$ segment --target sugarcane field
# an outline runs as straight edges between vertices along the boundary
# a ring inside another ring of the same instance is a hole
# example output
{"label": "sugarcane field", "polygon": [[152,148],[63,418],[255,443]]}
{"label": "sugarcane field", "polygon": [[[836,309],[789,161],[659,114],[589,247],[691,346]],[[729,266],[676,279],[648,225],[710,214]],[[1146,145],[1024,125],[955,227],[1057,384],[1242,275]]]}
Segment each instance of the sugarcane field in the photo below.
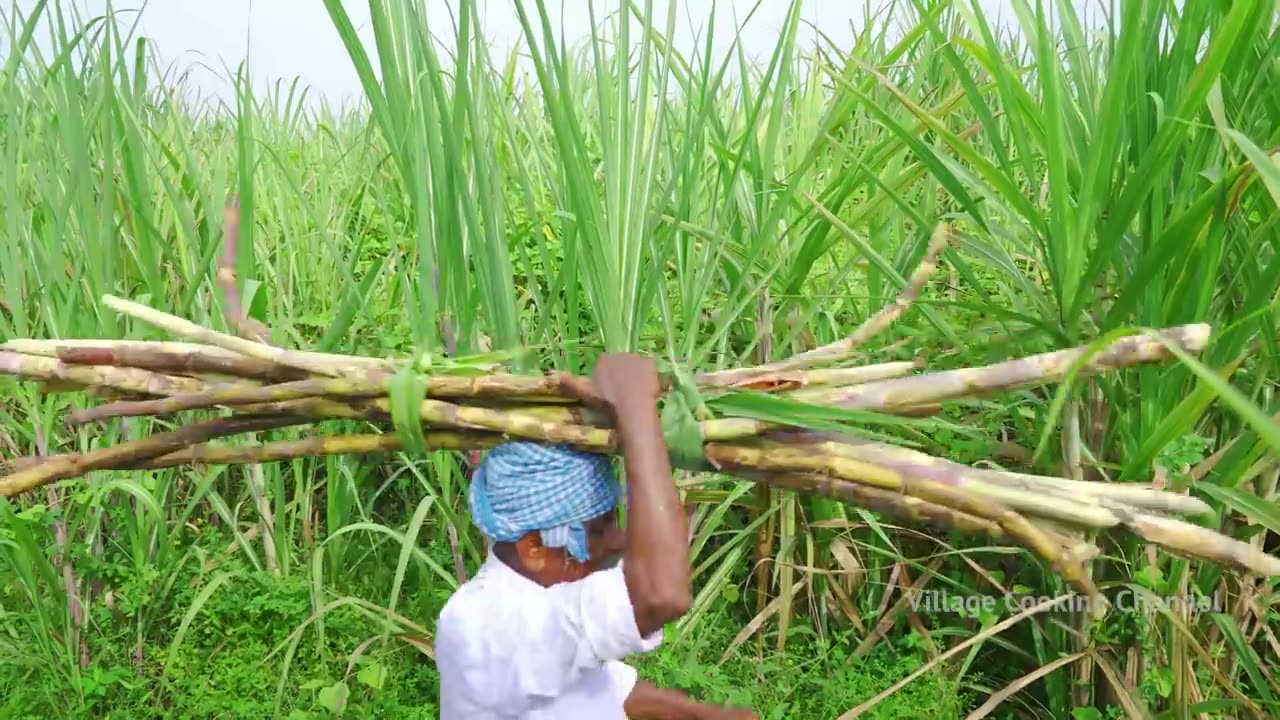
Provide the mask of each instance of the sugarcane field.
{"label": "sugarcane field", "polygon": [[131,718],[755,720],[949,719],[1146,720],[1280,717],[1280,18],[1277,3],[1134,0],[316,0],[228,1],[13,0],[0,18],[0,718]]}

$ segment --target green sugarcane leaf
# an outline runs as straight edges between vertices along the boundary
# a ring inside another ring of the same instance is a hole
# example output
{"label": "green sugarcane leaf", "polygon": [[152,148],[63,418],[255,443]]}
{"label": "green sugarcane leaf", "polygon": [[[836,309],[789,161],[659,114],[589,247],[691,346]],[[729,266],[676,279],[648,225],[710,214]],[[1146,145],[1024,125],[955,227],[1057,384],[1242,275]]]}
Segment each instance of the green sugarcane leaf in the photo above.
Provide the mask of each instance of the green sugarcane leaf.
{"label": "green sugarcane leaf", "polygon": [[1259,524],[1274,532],[1280,533],[1280,504],[1265,499],[1245,492],[1237,488],[1222,486],[1207,482],[1197,482],[1194,487],[1231,509],[1244,515],[1251,521]]}
{"label": "green sugarcane leaf", "polygon": [[668,369],[674,384],[664,401],[661,416],[665,441],[673,464],[686,469],[702,469],[707,467],[703,449],[702,430],[698,418],[707,416],[707,407],[692,376],[680,365],[671,363]]}
{"label": "green sugarcane leaf", "polygon": [[1221,128],[1221,132],[1231,139],[1240,149],[1253,165],[1267,190],[1276,204],[1280,206],[1280,155],[1273,150],[1269,151],[1263,151],[1246,135],[1232,128]]}
{"label": "green sugarcane leaf", "polygon": [[1237,413],[1246,424],[1259,435],[1260,439],[1275,452],[1280,452],[1280,424],[1271,418],[1226,379],[1213,371],[1175,343],[1169,342],[1165,346],[1228,406]]}
{"label": "green sugarcane leaf", "polygon": [[429,451],[421,422],[420,409],[426,397],[428,384],[426,376],[415,370],[424,359],[420,357],[418,361],[405,364],[389,383],[389,397],[394,428],[403,445],[405,452],[417,456],[424,455]]}
{"label": "green sugarcane leaf", "polygon": [[709,407],[722,414],[812,430],[824,430],[836,432],[856,431],[860,434],[867,434],[866,426],[882,426],[934,430],[944,429],[978,438],[984,436],[980,431],[961,425],[935,419],[906,417],[866,410],[857,410],[814,404],[773,394],[750,390],[736,390],[707,402]]}
{"label": "green sugarcane leaf", "polygon": [[1224,637],[1233,650],[1235,659],[1249,676],[1252,685],[1265,702],[1276,708],[1277,702],[1272,692],[1272,684],[1260,665],[1258,655],[1243,636],[1234,618],[1225,613],[1214,613],[1209,615],[1222,632]]}
{"label": "green sugarcane leaf", "polygon": [[705,468],[707,464],[703,452],[703,447],[701,426],[695,418],[693,410],[684,394],[679,392],[672,392],[667,397],[662,410],[661,417],[665,441],[672,464],[685,469],[695,470]]}
{"label": "green sugarcane leaf", "polygon": [[526,349],[515,348],[474,354],[453,358],[427,357],[417,365],[419,370],[437,375],[466,376],[478,376],[489,375],[500,371],[517,359],[530,356]]}
{"label": "green sugarcane leaf", "polygon": [[264,323],[268,322],[268,312],[269,300],[266,286],[260,281],[253,279],[245,279],[243,282],[242,305],[247,316]]}

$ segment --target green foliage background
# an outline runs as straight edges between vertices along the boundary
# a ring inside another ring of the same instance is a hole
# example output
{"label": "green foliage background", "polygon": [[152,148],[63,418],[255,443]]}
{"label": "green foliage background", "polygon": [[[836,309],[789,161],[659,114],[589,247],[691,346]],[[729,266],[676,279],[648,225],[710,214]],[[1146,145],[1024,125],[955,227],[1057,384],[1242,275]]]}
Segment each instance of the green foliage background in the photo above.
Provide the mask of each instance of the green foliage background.
{"label": "green foliage background", "polygon": [[[639,349],[699,370],[774,359],[841,337],[899,292],[938,222],[952,223],[960,241],[914,310],[866,349],[864,361],[923,358],[934,368],[965,366],[1077,344],[1126,328],[1210,322],[1215,340],[1199,359],[946,407],[950,429],[916,438],[932,453],[1111,482],[1148,481],[1155,474],[1216,504],[1222,526],[1261,545],[1279,528],[1274,395],[1280,124],[1275,4],[1125,0],[1102,33],[1085,32],[1070,3],[1012,2],[1020,33],[994,26],[976,3],[923,0],[892,5],[897,24],[872,17],[851,46],[799,47],[800,5],[792,7],[772,57],[751,64],[740,50],[679,54],[669,43],[678,3],[635,3],[620,17],[593,6],[598,31],[583,47],[560,46],[544,7],[521,9],[525,59],[494,56],[478,34],[475,4],[459,2],[455,28],[426,28],[423,0],[371,0],[377,48],[363,48],[339,2],[325,4],[366,87],[367,105],[347,111],[309,104],[297,85],[255,92],[238,75],[235,104],[213,108],[189,103],[182,79],[161,79],[148,41],[107,18],[78,18],[44,1],[27,17],[8,10],[0,93],[0,338],[156,337],[99,305],[103,293],[135,298],[205,325],[223,326],[214,274],[225,201],[237,194],[245,219],[236,266],[252,311],[284,345],[369,354],[531,348],[525,367],[586,369],[600,350]],[[98,476],[0,506],[0,715],[17,717],[434,717],[435,673],[422,641],[456,580],[454,560],[473,570],[483,549],[465,517],[465,479],[458,457],[321,458],[254,468],[195,468]],[[1223,615],[1118,617],[1093,628],[1067,616],[1029,616],[994,634],[998,616],[910,613],[898,590],[918,579],[949,591],[1063,593],[1063,585],[1022,551],[898,527],[863,510],[712,476],[682,480],[700,501],[693,550],[698,600],[643,673],[713,700],[749,702],[766,718],[833,717],[871,700],[873,717],[961,717],[1022,677],[1025,683],[969,717],[1272,716],[1277,712],[1277,585],[1104,538],[1095,576],[1115,589],[1129,583],[1158,595],[1226,592],[1233,602]],[[0,457],[89,449],[146,433],[142,421],[68,431],[57,419],[83,398],[0,381]],[[428,41],[429,31],[455,36],[455,55]],[[35,33],[51,33],[53,55],[36,50]]]}

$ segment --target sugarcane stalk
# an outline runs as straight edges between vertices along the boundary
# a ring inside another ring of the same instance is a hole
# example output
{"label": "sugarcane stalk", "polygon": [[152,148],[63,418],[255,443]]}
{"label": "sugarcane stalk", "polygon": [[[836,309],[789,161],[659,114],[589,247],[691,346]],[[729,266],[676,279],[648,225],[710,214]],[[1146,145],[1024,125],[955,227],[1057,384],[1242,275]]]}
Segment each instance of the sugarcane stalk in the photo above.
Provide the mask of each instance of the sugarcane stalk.
{"label": "sugarcane stalk", "polygon": [[831,387],[844,387],[876,381],[908,376],[926,366],[922,360],[915,361],[895,361],[855,367],[781,371],[758,376],[754,382],[764,384],[776,384],[785,390],[792,386],[800,389],[789,390],[789,396],[795,399],[802,399],[811,395],[817,395]]}
{"label": "sugarcane stalk", "polygon": [[[1096,528],[1113,527],[1121,522],[1109,508],[1134,509],[1134,505],[1167,512],[1208,512],[1208,506],[1198,499],[1136,487],[1080,482],[1022,474],[977,469],[943,460],[913,450],[863,441],[813,443],[793,443],[790,447],[805,447],[820,455],[836,455],[891,468],[905,475],[927,478],[999,500],[1022,512]],[[440,412],[442,405],[425,402],[422,418],[428,427],[480,427],[534,439],[572,443],[591,448],[607,448],[612,444],[606,429],[560,422],[524,413],[503,412],[495,409],[454,406],[461,414],[456,417]],[[385,422],[390,416],[390,400],[375,398],[360,407],[317,396],[304,401],[246,406],[243,410],[261,414],[289,414],[321,419],[364,419]],[[521,423],[539,419],[542,430],[520,429],[511,423]]]}
{"label": "sugarcane stalk", "polygon": [[924,361],[894,361],[854,367],[775,370],[765,370],[738,378],[717,373],[737,372],[733,370],[719,371],[698,376],[696,382],[700,389],[708,390],[721,389],[751,389],[772,392],[791,390],[796,394],[804,392],[803,388],[838,387],[860,384],[873,381],[906,376],[924,367]]}
{"label": "sugarcane stalk", "polygon": [[1250,544],[1185,521],[1142,513],[1131,513],[1123,518],[1123,527],[1149,542],[1190,557],[1196,557],[1264,577],[1274,577],[1280,574],[1280,559]]}
{"label": "sugarcane stalk", "polygon": [[255,416],[260,415],[297,415],[307,417],[313,421],[332,420],[365,420],[377,423],[386,423],[392,421],[390,412],[373,406],[369,400],[349,399],[345,401],[322,397],[313,397],[287,401],[234,406],[229,407],[234,414]]}
{"label": "sugarcane stalk", "polygon": [[223,238],[223,251],[218,264],[216,279],[223,292],[224,315],[229,325],[239,337],[264,344],[270,344],[271,331],[267,326],[249,316],[242,308],[238,284],[234,270],[237,257],[237,250],[241,217],[238,197],[233,194],[228,199],[224,209]]}
{"label": "sugarcane stalk", "polygon": [[212,345],[246,356],[288,367],[330,377],[360,376],[372,369],[392,371],[396,369],[392,361],[358,356],[346,356],[285,349],[205,328],[197,324],[139,303],[105,294],[103,301],[110,309],[191,341]]}
{"label": "sugarcane stalk", "polygon": [[969,534],[985,535],[998,542],[1008,538],[999,524],[946,506],[872,486],[838,479],[814,473],[771,473],[740,470],[735,472],[735,476],[766,486],[822,496],[860,506],[910,522],[924,523]]}
{"label": "sugarcane stalk", "polygon": [[[962,368],[863,384],[822,394],[823,403],[854,409],[865,409],[891,413],[897,408],[931,404],[967,397],[978,397],[997,392],[1062,381],[1076,363],[1089,354],[1089,348],[1082,347],[1039,354],[975,368]],[[1192,324],[1167,329],[1157,333],[1147,333],[1122,338],[1092,356],[1077,370],[1082,377],[1102,370],[1117,369],[1169,360],[1175,357],[1160,336],[1188,352],[1200,352],[1207,345],[1211,328],[1206,324]]]}
{"label": "sugarcane stalk", "polygon": [[[544,420],[534,415],[517,411],[500,411],[489,408],[459,405],[428,398],[420,404],[420,418],[426,422],[451,428],[495,431],[523,439],[555,443],[565,443],[606,452],[614,450],[616,440],[612,432],[607,429]],[[378,398],[372,401],[373,406],[391,413],[391,403],[389,399]]]}
{"label": "sugarcane stalk", "polygon": [[[610,435],[604,429],[562,422],[532,413],[504,412],[488,408],[458,406],[428,399],[423,405],[422,418],[428,425],[461,428],[483,428],[532,439],[571,443],[593,447],[610,447]],[[304,404],[278,401],[243,408],[253,412],[293,413],[316,417],[382,419],[390,415],[390,401],[383,397],[361,407],[316,396]],[[206,394],[203,399],[214,402],[234,398],[248,401],[272,398],[295,398],[302,395],[324,392],[353,394],[373,392],[368,383],[318,379],[268,388]],[[1101,509],[1063,510],[1074,522],[1094,526],[1115,525],[1115,517]],[[909,457],[922,463],[925,467],[911,466],[904,468],[912,474],[928,475],[934,469],[952,470],[952,476],[961,466],[948,466],[921,453]],[[970,479],[970,487],[992,497],[998,496],[1010,503],[1018,494],[980,486],[981,479]],[[1038,514],[1050,517],[1062,517],[1038,498],[1026,497],[1017,505],[1024,511],[1040,502],[1043,508]],[[713,442],[722,439],[714,430],[718,421],[709,421],[704,428],[706,439]],[[1190,510],[1203,512],[1205,505],[1188,497],[1189,502],[1197,504]],[[167,401],[149,404],[152,410],[161,409]],[[882,448],[879,452],[897,452],[900,458],[905,451]],[[1056,494],[1054,488],[1041,486],[1040,491]],[[893,462],[892,458],[879,457],[879,463]],[[950,477],[952,484],[960,483],[964,478]],[[473,378],[448,378],[462,380],[468,385]],[[170,408],[183,407],[182,402],[175,402]],[[1110,487],[1091,483],[1091,487]],[[759,430],[762,426],[755,424],[752,429]],[[1032,482],[1027,475],[1023,482]],[[873,446],[863,446],[864,452]]]}
{"label": "sugarcane stalk", "polygon": [[[811,403],[899,415],[914,415],[919,408],[933,406],[947,401],[1061,381],[1076,361],[1088,353],[1087,347],[1083,347],[1035,355],[977,368],[963,368],[863,383],[844,388],[820,388],[783,394],[784,396]],[[1122,339],[1095,355],[1079,372],[1084,375],[1099,371],[1167,360],[1174,356],[1154,332]],[[725,442],[752,437],[783,428],[783,426],[752,418],[729,417],[710,420],[703,424],[704,438],[709,441]],[[1199,324],[1176,327],[1163,332],[1167,339],[1190,352],[1199,352],[1206,346],[1210,330],[1208,325]]]}
{"label": "sugarcane stalk", "polygon": [[[46,340],[23,338],[0,343],[0,350],[59,359],[67,363],[132,367],[179,375],[220,374],[269,382],[273,384],[306,379],[309,373],[213,345],[197,343],[143,340],[105,340],[83,339]],[[856,367],[794,370],[761,375],[750,387],[768,390],[793,390],[797,388],[840,387],[909,375],[925,366],[923,360],[888,362]],[[440,396],[462,397],[545,396],[539,399],[550,403],[565,399],[550,376],[506,375],[498,373],[480,376],[433,376],[441,382]],[[359,362],[369,362],[370,369],[388,371],[388,367],[375,365],[384,361],[360,357]],[[350,358],[340,355],[308,353],[337,362]],[[702,387],[708,389],[719,387],[713,383]],[[799,390],[794,395],[801,397],[807,391]]]}
{"label": "sugarcane stalk", "polygon": [[149,395],[171,395],[188,392],[195,392],[205,388],[205,383],[194,379],[131,368],[124,368],[105,365],[71,365],[52,358],[0,350],[0,374],[15,376],[33,380],[67,382],[89,388],[108,388],[122,392]]}
{"label": "sugarcane stalk", "polygon": [[[266,462],[297,457],[400,449],[396,434],[320,437],[250,446],[211,447],[210,439],[333,418],[364,419],[385,423],[390,417],[389,382],[398,365],[392,361],[287,350],[206,329],[139,304],[108,296],[104,301],[114,309],[201,344],[12,341],[0,353],[0,373],[161,398],[110,404],[71,417],[80,422],[96,418],[159,414],[227,406],[242,415],[215,420],[81,455],[58,456],[36,464],[13,463],[14,472],[0,479],[0,494],[8,496],[97,469],[158,468],[196,462]],[[1121,527],[1191,554],[1279,575],[1280,561],[1213,532],[1151,513],[1206,511],[1200,500],[1133,486],[1085,483],[971,468],[906,449],[866,441],[757,446],[731,445],[723,441],[775,432],[781,427],[744,417],[703,421],[704,453],[710,464],[776,486],[815,492],[972,532],[1016,540],[1041,557],[1075,589],[1098,597],[1069,539],[1047,526]],[[608,418],[565,395],[555,377],[493,375],[477,377],[443,376],[427,378],[428,396],[418,409],[431,448],[482,449],[510,437],[569,445],[594,452],[616,453],[616,440]],[[1078,347],[987,366],[906,377],[918,365],[907,363],[827,370],[753,368],[758,372],[732,381],[739,386],[783,390],[792,399],[906,414],[952,399],[1061,379],[1088,350]],[[1193,352],[1203,349],[1210,333],[1206,325],[1191,325],[1121,340],[1086,360],[1082,374],[1170,358],[1166,338]],[[839,359],[900,314],[918,291],[917,272],[895,308],[886,308],[846,340],[791,358],[804,364]],[[214,372],[239,377],[292,379],[265,386],[249,380],[219,387],[190,376]],[[445,402],[441,397],[502,404],[498,408]],[[711,374],[710,389],[719,388],[729,375]]]}
{"label": "sugarcane stalk", "polygon": [[[601,452],[611,452],[616,444],[611,429],[562,421],[559,417],[553,419],[522,409],[499,409],[481,406],[461,405],[429,398],[419,405],[419,419],[426,427],[435,429],[484,430],[502,433],[515,438],[558,444],[568,444]],[[391,399],[381,397],[364,400],[362,407],[324,397],[317,397],[276,403],[239,407],[243,411],[250,411],[254,414],[277,414],[304,415],[314,419],[352,419],[385,420],[392,416]]]}
{"label": "sugarcane stalk", "polygon": [[153,397],[142,393],[124,391],[109,387],[101,386],[85,386],[74,382],[56,381],[35,381],[40,393],[47,396],[62,394],[81,393],[91,398],[107,403],[121,401],[134,401]]}
{"label": "sugarcane stalk", "polygon": [[[116,469],[132,468],[150,470],[197,464],[257,464],[284,461],[296,458],[393,452],[403,449],[398,435],[387,433],[347,435],[218,447],[203,444],[155,457],[143,462],[121,462]],[[1006,536],[998,524],[930,502],[865,485],[813,475],[742,472],[742,477],[761,484],[807,492],[816,492],[840,501],[859,503],[894,516],[916,521],[925,521],[964,532],[986,534],[997,541]],[[427,432],[427,445],[436,450],[486,449],[503,441],[502,435],[480,432]],[[43,462],[68,461],[68,456],[56,456]]]}
{"label": "sugarcane stalk", "polygon": [[[216,388],[146,401],[129,403],[114,403],[74,412],[68,416],[67,422],[73,425],[110,418],[163,415],[189,410],[228,406],[252,406],[264,403],[277,403],[305,398],[327,396],[334,398],[368,398],[388,395],[390,388],[390,377],[381,372],[365,378],[314,378],[265,386]],[[525,376],[501,374],[490,376],[431,376],[427,378],[427,395],[431,397],[478,399],[492,398],[510,401],[561,403],[575,402],[573,398],[564,394],[557,379],[551,376]]]}
{"label": "sugarcane stalk", "polygon": [[[1068,522],[1074,525],[1095,528],[1115,527],[1121,520],[1111,509],[1095,504],[1073,503],[1070,498],[1056,491],[1039,494],[1013,488],[990,484],[970,479],[954,485],[946,484],[959,489],[975,493],[1015,509],[1019,512],[1038,517]],[[921,477],[912,472],[918,469],[914,465],[897,468],[913,477]]]}
{"label": "sugarcane stalk", "polygon": [[120,367],[132,367],[161,373],[191,376],[195,375],[214,374],[262,381],[270,383],[279,383],[306,379],[307,373],[251,358],[230,353],[218,354],[203,352],[180,353],[159,351],[149,348],[130,347],[116,348],[105,346],[64,347],[57,350],[55,358],[70,364],[108,365]]}
{"label": "sugarcane stalk", "polygon": [[[911,377],[873,381],[835,391],[797,393],[797,399],[814,402],[823,400],[860,408],[885,412],[907,412],[948,399],[1059,379],[1086,350],[1079,348],[1020,359],[981,368],[960,369]],[[525,393],[528,399],[545,399],[553,396],[559,388],[553,378],[509,376],[486,377],[432,377],[429,395],[461,397],[511,397]],[[1091,360],[1088,369],[1116,367],[1167,358],[1169,353],[1162,342],[1139,336],[1120,341]],[[747,418],[725,418],[707,421],[703,436],[710,441],[723,441],[753,436],[779,427],[766,422]],[[1167,334],[1193,352],[1201,349],[1207,339],[1208,327],[1202,325],[1175,328]],[[355,373],[348,386],[338,382],[329,388],[331,394],[361,394],[369,392],[369,373]],[[44,377],[65,377],[78,371],[46,369]],[[92,411],[91,417],[107,417],[121,406],[107,410]],[[128,406],[131,413],[153,414],[144,406]],[[556,410],[544,410],[539,413],[547,420],[555,420]],[[571,417],[572,410],[564,409],[560,419]],[[173,389],[161,386],[162,394],[173,394]],[[231,341],[263,346],[231,337]],[[384,374],[375,382],[386,383]],[[123,387],[118,389],[135,389],[136,384]],[[101,377],[86,375],[90,379],[100,381]],[[268,354],[279,349],[267,348]]]}
{"label": "sugarcane stalk", "polygon": [[138,402],[117,402],[69,413],[65,421],[72,426],[110,418],[166,415],[188,410],[241,405],[251,406],[307,398],[333,395],[350,398],[371,397],[383,392],[383,388],[373,384],[362,385],[342,379],[315,378],[266,386],[252,387],[210,388],[205,390]]}
{"label": "sugarcane stalk", "polygon": [[[309,437],[297,440],[279,441],[260,444],[216,447],[204,445],[174,452],[155,458],[141,467],[145,469],[158,469],[191,464],[261,464],[310,457],[396,452],[403,449],[401,440],[393,433]],[[494,433],[441,431],[424,433],[427,445],[430,449],[455,451],[490,448],[503,442],[503,436]]]}
{"label": "sugarcane stalk", "polygon": [[307,422],[306,418],[280,416],[260,418],[224,418],[186,426],[167,433],[163,433],[82,454],[64,455],[0,478],[0,497],[12,497],[50,483],[80,476],[99,469],[127,469],[158,456],[219,437],[303,424]]}
{"label": "sugarcane stalk", "polygon": [[1065,554],[1062,548],[1020,514],[995,501],[965,493],[958,489],[935,481],[905,476],[895,470],[837,456],[816,456],[809,452],[781,446],[749,447],[708,442],[704,449],[707,460],[717,468],[813,473],[860,483],[913,496],[962,511],[999,524],[1003,530],[1041,558],[1072,587],[1096,601],[1102,598],[1079,562]]}
{"label": "sugarcane stalk", "polygon": [[[193,371],[206,366],[212,372],[239,376],[249,379],[266,379],[275,382],[284,382],[310,377],[308,372],[246,355],[214,345],[194,342],[142,340],[72,339],[51,340],[20,338],[0,344],[0,350],[77,362],[76,358],[95,353],[105,354],[113,359],[102,364],[149,369],[153,366],[168,362],[191,367]],[[316,359],[347,363],[353,360],[375,369],[381,368],[388,361],[366,358],[313,352],[308,354]]]}
{"label": "sugarcane stalk", "polygon": [[[461,405],[429,398],[420,405],[420,419],[427,425],[460,429],[478,429],[495,431],[526,439],[604,449],[612,448],[614,442],[610,430],[549,419],[521,410],[500,410],[486,407]],[[384,397],[369,398],[364,409],[325,396],[299,397],[316,391],[323,381],[309,380],[291,384],[291,388],[280,391],[280,386],[248,389],[229,397],[259,400],[239,407],[255,414],[277,414],[304,415],[314,419],[367,418],[377,411],[386,417],[391,415],[391,400]],[[368,386],[338,378],[331,381],[335,387],[341,387],[352,394],[349,399],[361,399],[356,393],[370,393]],[[482,387],[483,383],[471,383],[475,378],[446,378],[465,381],[454,386]],[[211,395],[225,404],[226,396],[204,393],[201,404]],[[166,407],[163,403],[153,403],[147,408]],[[185,399],[170,406],[180,407],[190,399]],[[77,420],[89,413],[76,414]]]}
{"label": "sugarcane stalk", "polygon": [[[928,478],[964,489],[1007,504],[1020,512],[1072,522],[1077,525],[1099,528],[1116,526],[1120,521],[1095,495],[1113,486],[1085,483],[1094,494],[1080,493],[1087,502],[1078,502],[1070,495],[1074,490],[1055,485],[1058,479],[984,471],[936,459],[922,453],[870,443],[857,444],[830,442],[803,446],[820,455],[837,455],[892,468],[905,475]],[[526,438],[568,443],[592,449],[608,449],[614,441],[607,429],[561,422],[493,409],[462,406],[451,406],[459,413],[456,417],[439,410],[447,405],[426,402],[421,417],[428,429],[478,427]],[[323,397],[314,397],[305,400],[248,406],[242,409],[253,413],[303,416],[315,419],[362,419],[385,422],[390,418],[390,401],[384,398],[372,398],[361,407]],[[1197,499],[1141,490],[1131,494],[1134,499],[1157,504],[1159,508],[1193,512],[1206,510],[1207,506]],[[522,429],[523,424],[535,419],[539,421],[540,429]],[[1118,507],[1128,507],[1117,497],[1109,500]]]}
{"label": "sugarcane stalk", "polygon": [[[383,421],[390,416],[390,400],[380,397],[367,400],[363,408],[357,408],[346,402],[328,398],[311,398],[273,403],[234,406],[233,410],[254,414],[302,414],[318,419],[365,419],[373,421]],[[592,408],[579,406],[481,406],[467,405],[468,410],[497,413],[516,412],[525,420],[534,420],[555,425],[587,427],[596,430],[612,430],[613,422],[608,415]],[[702,421],[700,425],[704,442],[727,442],[755,437],[772,431],[789,429],[783,426],[747,418],[722,418]],[[463,427],[443,418],[434,406],[424,404],[420,418],[427,427]],[[502,422],[495,419],[486,428],[499,429],[493,422]]]}
{"label": "sugarcane stalk", "polygon": [[[73,426],[111,418],[167,415],[187,410],[281,402],[309,397],[332,396],[343,398],[375,397],[389,393],[390,379],[382,372],[366,378],[314,378],[288,381],[265,386],[247,385],[209,388],[150,400],[115,402],[70,413],[65,422]],[[427,393],[430,397],[483,399],[561,404],[575,403],[576,399],[564,393],[556,377],[497,374],[488,376],[431,376],[427,378]],[[816,371],[766,378],[768,382],[799,385],[821,384],[843,386],[904,375],[916,367],[915,363],[899,362],[856,368]],[[61,351],[58,355],[69,357],[65,362],[92,361],[103,363],[113,359],[119,361],[124,353],[85,348]],[[584,415],[583,408],[547,409],[530,406],[527,410],[550,420],[579,423]],[[153,371],[163,369],[189,371],[195,366],[190,356],[173,356],[173,360],[151,363]],[[139,368],[156,357],[149,353],[137,353],[136,365],[125,359],[124,364]],[[607,423],[608,419],[599,413],[586,413],[598,423]],[[209,364],[201,364],[201,370],[215,369]],[[278,368],[273,365],[262,363],[264,368]]]}
{"label": "sugarcane stalk", "polygon": [[[1007,541],[1008,537],[999,524],[946,506],[874,487],[811,474],[793,473],[766,474],[740,471],[736,473],[747,479],[777,487],[783,487],[801,492],[825,493],[834,499],[864,507],[908,522],[924,524],[973,535],[985,535],[997,542]],[[1063,547],[1064,551],[1079,561],[1085,561],[1097,555],[1099,549],[1091,543],[1080,541],[1069,532],[1056,528],[1052,522],[1037,519],[1037,524],[1052,541]]]}
{"label": "sugarcane stalk", "polygon": [[[1071,483],[1073,487],[1090,486],[1110,505],[1103,508],[1115,521],[1093,526],[1124,528],[1156,544],[1220,564],[1231,565],[1262,576],[1280,575],[1280,559],[1265,553],[1251,545],[1179,519],[1164,517],[1122,504],[1108,497],[1106,491],[1133,492],[1129,499],[1142,499],[1167,511],[1200,513],[1212,509],[1196,498],[1125,486],[1024,475],[1017,478],[1022,482],[1046,483],[1051,482]],[[886,461],[883,456],[861,456],[868,465],[912,477],[923,477],[977,497],[987,497],[1002,501],[1027,515],[1062,520],[1074,525],[1088,525],[1088,519],[1093,516],[1079,500],[1085,493],[1060,494],[1057,498],[1003,491],[988,483],[952,484],[959,478],[922,472],[921,464],[906,466]],[[825,442],[820,446],[792,446],[787,450],[812,457],[846,456],[854,460],[865,446]],[[890,448],[894,452],[919,454],[904,448]],[[964,471],[966,467],[943,461],[934,464],[951,464]]]}
{"label": "sugarcane stalk", "polygon": [[898,469],[911,474],[962,487],[984,488],[997,487],[1021,491],[1025,494],[1047,494],[1068,498],[1073,502],[1123,508],[1127,506],[1168,513],[1203,514],[1212,512],[1212,508],[1200,499],[1132,484],[1104,483],[977,468],[932,456],[916,450],[870,441],[843,438],[839,441],[808,443],[801,441],[792,445],[811,447],[817,452],[832,453]]}
{"label": "sugarcane stalk", "polygon": [[[38,467],[41,463],[59,467],[93,464],[96,469],[160,469],[193,464],[259,464],[308,457],[400,451],[403,445],[396,434],[387,433],[318,437],[266,443],[216,447],[203,444],[139,461],[133,459],[137,453],[118,453],[114,465],[106,466],[112,460],[100,458],[96,461],[76,455],[26,459],[25,467]],[[999,524],[945,506],[871,486],[812,474],[777,474],[747,471],[739,473],[744,478],[770,486],[817,493],[837,500],[862,504],[908,520],[927,521],[964,532],[985,534],[997,540],[1005,538],[1005,532]],[[494,432],[426,432],[427,445],[435,450],[486,449],[503,441],[503,436]],[[264,428],[241,425],[237,430],[246,432]]]}
{"label": "sugarcane stalk", "polygon": [[0,460],[0,477],[12,474],[19,471],[34,467],[48,460],[48,456],[29,456],[25,457],[18,457],[5,460]]}
{"label": "sugarcane stalk", "polygon": [[1066,522],[1074,526],[1101,529],[1119,526],[1122,521],[1116,511],[1133,512],[1154,510],[1159,512],[1200,513],[1210,511],[1209,505],[1196,498],[1142,488],[1081,481],[1075,482],[1061,478],[980,469],[936,458],[917,451],[854,438],[835,440],[805,440],[806,433],[771,435],[770,440],[796,450],[818,456],[842,457],[893,470],[901,475],[926,479],[999,501],[1020,512],[1040,518]]}
{"label": "sugarcane stalk", "polygon": [[[1091,585],[1079,572],[1080,554],[1065,544],[1062,534],[1036,525],[1014,509],[981,494],[978,488],[958,488],[937,481],[904,476],[901,471],[843,457],[827,448],[746,447],[719,444],[707,446],[707,460],[740,476],[774,485],[890,509],[909,518],[927,518],[961,530],[1016,539],[1042,557],[1077,590],[1088,593]],[[400,450],[402,445],[395,434],[344,436],[218,448],[202,445],[211,439],[307,423],[300,416],[220,419],[82,454],[54,456],[37,463],[25,458],[10,464],[17,471],[0,478],[0,496],[10,497],[54,481],[79,476],[94,470],[153,469],[195,463],[262,463],[312,455],[347,454]],[[1192,524],[1125,508],[1115,511],[1121,515],[1121,526],[1156,544],[1222,564],[1228,564],[1265,576],[1280,575],[1280,560],[1246,544]],[[463,431],[428,431],[428,446],[442,450],[486,448],[507,439],[502,433]],[[595,440],[571,445],[587,451],[615,452]]]}
{"label": "sugarcane stalk", "polygon": [[[174,341],[86,339],[47,339],[19,338],[0,343],[0,350],[52,358],[58,358],[60,352],[68,350],[82,350],[99,352],[124,353],[128,356],[134,356],[152,354],[185,356],[203,356],[212,360],[231,360],[245,357],[241,354],[218,347],[205,344]],[[266,363],[274,368],[274,363]]]}

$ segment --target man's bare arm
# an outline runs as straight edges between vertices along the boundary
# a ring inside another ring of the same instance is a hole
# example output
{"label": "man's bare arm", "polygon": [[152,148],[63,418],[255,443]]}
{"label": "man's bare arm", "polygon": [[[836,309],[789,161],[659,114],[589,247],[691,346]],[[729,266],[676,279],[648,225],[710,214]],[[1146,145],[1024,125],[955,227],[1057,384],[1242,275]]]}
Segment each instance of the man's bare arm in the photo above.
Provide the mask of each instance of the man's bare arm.
{"label": "man's bare arm", "polygon": [[627,547],[624,554],[623,570],[636,613],[637,626],[642,635],[648,635],[687,612],[692,600],[691,583],[688,554],[686,517],[674,481],[655,401],[639,396],[624,395],[617,410],[617,430],[625,464],[629,499],[627,519]]}
{"label": "man's bare arm", "polygon": [[600,357],[589,388],[569,378],[565,386],[584,399],[606,407],[615,417],[616,433],[625,465],[629,498],[627,521],[627,544],[623,557],[623,571],[639,631],[646,637],[687,612],[692,601],[691,578],[688,560],[687,521],[673,478],[657,407],[661,387],[654,362],[641,355],[613,354]]}
{"label": "man's bare arm", "polygon": [[749,710],[716,706],[697,702],[681,692],[657,687],[646,681],[638,681],[624,705],[624,712],[628,720],[757,720],[757,716]]}

